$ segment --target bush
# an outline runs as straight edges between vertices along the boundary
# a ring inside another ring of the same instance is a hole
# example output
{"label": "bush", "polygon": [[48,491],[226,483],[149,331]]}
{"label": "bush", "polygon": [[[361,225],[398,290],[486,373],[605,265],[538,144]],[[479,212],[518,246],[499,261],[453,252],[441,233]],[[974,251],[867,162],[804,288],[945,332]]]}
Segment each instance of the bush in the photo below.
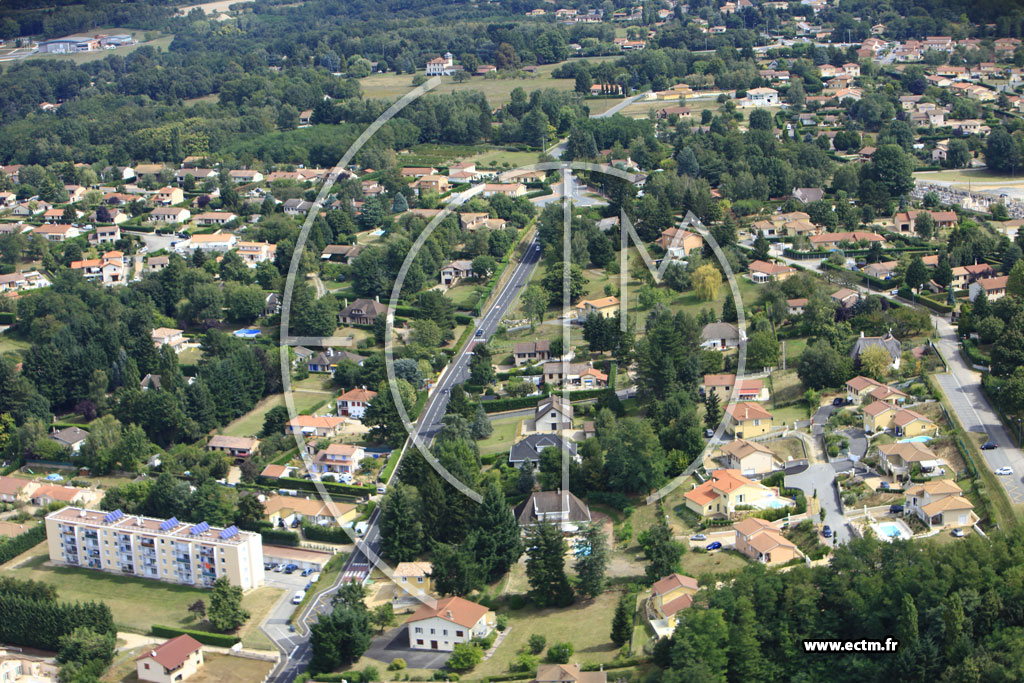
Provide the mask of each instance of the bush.
{"label": "bush", "polygon": [[151,626],[151,634],[159,637],[172,638],[184,634],[191,636],[201,643],[212,646],[229,648],[241,641],[239,637],[231,634],[223,634],[158,625]]}
{"label": "bush", "polygon": [[526,653],[519,653],[512,661],[509,666],[509,671],[516,673],[528,673],[536,670],[539,661],[537,656]]}
{"label": "bush", "polygon": [[388,667],[388,671],[396,671],[401,670],[406,668],[406,663],[404,659],[400,658],[395,658]]}
{"label": "bush", "polygon": [[509,609],[514,610],[518,610],[523,609],[526,605],[526,599],[523,595],[519,594],[512,594],[508,599],[508,603]]}
{"label": "bush", "polygon": [[496,627],[499,632],[504,632],[508,626],[509,619],[508,615],[502,614],[497,616],[496,621]]}
{"label": "bush", "polygon": [[318,525],[303,525],[303,535],[307,540],[338,544],[347,544],[352,542],[352,538],[344,528],[340,527],[326,527]]}
{"label": "bush", "polygon": [[46,532],[44,523],[38,525],[21,534],[12,538],[4,543],[0,543],[0,564],[3,564],[40,543],[46,539]]}
{"label": "bush", "polygon": [[454,646],[452,653],[446,663],[446,667],[454,671],[463,672],[468,671],[475,667],[482,659],[484,651],[479,645],[468,643],[459,643]]}
{"label": "bush", "polygon": [[260,532],[262,539],[265,544],[278,545],[292,547],[298,547],[300,543],[299,535],[295,532],[285,529],[274,528],[276,529],[265,529]]}
{"label": "bush", "polygon": [[564,664],[568,663],[574,652],[574,647],[571,643],[565,642],[553,644],[548,650],[546,657],[548,662]]}
{"label": "bush", "polygon": [[546,646],[546,637],[541,634],[532,634],[529,638],[527,643],[528,649],[531,654],[538,655],[543,651]]}

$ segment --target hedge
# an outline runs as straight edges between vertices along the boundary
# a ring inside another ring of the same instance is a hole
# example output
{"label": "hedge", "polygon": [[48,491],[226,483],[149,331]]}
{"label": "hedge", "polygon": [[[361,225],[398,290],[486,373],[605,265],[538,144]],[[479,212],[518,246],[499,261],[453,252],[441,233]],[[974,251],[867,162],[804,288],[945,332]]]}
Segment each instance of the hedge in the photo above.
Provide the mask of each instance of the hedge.
{"label": "hedge", "polygon": [[961,341],[964,354],[971,363],[984,366],[991,366],[991,357],[983,353],[975,344],[972,339],[965,339]]}
{"label": "hedge", "polygon": [[0,312],[0,325],[13,325],[15,321],[15,314],[12,312]]}
{"label": "hedge", "polygon": [[[278,488],[318,492],[318,487],[312,480],[284,477],[273,480],[262,476],[257,478],[257,483]],[[336,482],[322,481],[321,483],[328,492],[348,496],[354,496],[367,495],[375,492],[375,487],[369,486],[348,485]]]}
{"label": "hedge", "polygon": [[116,629],[109,607],[101,602],[80,602],[72,603],[33,599],[10,593],[0,595],[0,642],[51,651],[58,651],[62,637],[72,632],[79,627],[85,627],[102,634],[115,633]]}
{"label": "hedge", "polygon": [[219,647],[230,648],[241,641],[238,636],[230,634],[221,634],[204,631],[177,628],[159,625],[151,625],[151,631],[152,635],[159,637],[173,638],[181,635],[188,635],[194,638],[202,644]]}
{"label": "hedge", "polygon": [[21,534],[10,539],[4,543],[0,544],[0,564],[4,564],[15,557],[37,545],[45,540],[47,536],[44,523],[38,525]]}
{"label": "hedge", "polygon": [[916,302],[921,304],[940,314],[949,314],[953,309],[953,307],[947,304],[939,302],[925,296],[920,295],[915,298]]}
{"label": "hedge", "polygon": [[527,408],[536,406],[538,401],[543,397],[533,396],[518,397],[499,399],[492,401],[481,402],[486,413],[494,413]]}
{"label": "hedge", "polygon": [[307,540],[338,544],[348,544],[352,542],[352,537],[342,527],[327,527],[316,525],[303,525],[303,535]]}
{"label": "hedge", "polygon": [[275,528],[273,529],[264,529],[260,531],[261,538],[266,544],[294,547],[300,546],[300,539],[297,533],[286,529]]}

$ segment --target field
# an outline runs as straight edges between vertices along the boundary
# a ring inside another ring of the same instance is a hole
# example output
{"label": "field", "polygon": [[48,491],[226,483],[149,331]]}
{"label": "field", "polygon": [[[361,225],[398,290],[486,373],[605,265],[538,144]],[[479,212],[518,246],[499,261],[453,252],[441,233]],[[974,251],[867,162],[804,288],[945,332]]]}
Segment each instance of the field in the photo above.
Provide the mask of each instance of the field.
{"label": "field", "polygon": [[[218,432],[229,436],[256,436],[262,428],[265,414],[272,408],[279,405],[286,405],[284,394],[276,394],[264,398],[249,412],[230,423]],[[324,388],[329,385],[330,379],[327,375],[312,375],[305,380],[292,383],[292,395],[296,411],[300,413],[334,397],[335,393]]]}
{"label": "field", "polygon": [[[116,625],[119,630],[147,634],[153,624],[190,628],[194,626],[193,616],[187,611],[187,607],[199,599],[209,602],[210,591],[135,577],[122,576],[91,570],[47,565],[48,557],[45,544],[40,544],[36,549],[20,556],[0,570],[0,575],[16,571],[18,578],[42,581],[56,586],[60,599],[70,601],[102,601],[110,607]],[[272,649],[271,643],[258,627],[282,593],[281,589],[266,586],[249,592],[244,596],[242,605],[252,616],[239,632],[245,646],[261,649]]]}
{"label": "field", "polygon": [[697,577],[705,573],[712,573],[716,574],[730,572],[738,570],[749,564],[748,560],[738,553],[733,551],[718,551],[714,552],[688,552],[683,555],[681,562],[681,570],[685,575]]}
{"label": "field", "polygon": [[607,592],[592,601],[582,601],[567,609],[550,609],[540,610],[530,607],[510,612],[510,630],[491,658],[471,672],[467,677],[477,680],[485,677],[508,673],[508,666],[533,633],[544,635],[549,646],[559,642],[571,642],[576,648],[572,660],[582,665],[589,662],[608,662],[615,657],[619,649],[609,639],[610,626],[619,595],[614,592]]}
{"label": "field", "polygon": [[[69,54],[34,54],[27,59],[59,59],[71,61],[77,64],[82,64],[100,60],[111,55],[125,56],[144,45],[150,46],[158,50],[166,50],[174,39],[173,34],[160,37],[150,41],[140,40],[134,45],[125,46],[110,50],[103,49],[95,51]],[[97,30],[97,32],[110,33],[137,33],[136,38],[141,38],[141,33],[130,29],[114,29]]]}
{"label": "field", "polygon": [[788,438],[765,442],[764,445],[769,448],[783,461],[787,461],[791,459],[801,459],[805,457],[805,453],[802,444],[799,439],[793,438]]}
{"label": "field", "polygon": [[16,353],[22,353],[30,348],[30,343],[11,337],[6,334],[0,334],[0,354],[9,352]]}
{"label": "field", "polygon": [[518,426],[522,418],[502,418],[491,422],[494,430],[491,436],[486,439],[479,441],[478,445],[481,455],[502,452],[507,452],[510,448],[515,438]]}
{"label": "field", "polygon": [[[204,652],[204,664],[197,673],[188,679],[191,683],[247,683],[251,681],[261,681],[268,675],[274,665],[273,662]],[[111,682],[134,683],[138,680],[134,657],[139,653],[132,651],[132,656],[120,658],[102,680]]]}
{"label": "field", "polygon": [[[463,83],[455,83],[451,77],[442,77],[442,82],[430,92],[444,93],[462,90],[483,92],[491,106],[499,106],[508,103],[515,88],[521,87],[528,92],[539,89],[552,89],[571,91],[575,86],[574,79],[554,79],[550,75],[560,64],[550,64],[537,67],[537,74],[518,78],[514,77],[490,79],[476,76]],[[413,74],[374,74],[359,81],[365,98],[392,99],[400,97],[412,89]],[[620,58],[616,55],[587,59],[592,63]]]}

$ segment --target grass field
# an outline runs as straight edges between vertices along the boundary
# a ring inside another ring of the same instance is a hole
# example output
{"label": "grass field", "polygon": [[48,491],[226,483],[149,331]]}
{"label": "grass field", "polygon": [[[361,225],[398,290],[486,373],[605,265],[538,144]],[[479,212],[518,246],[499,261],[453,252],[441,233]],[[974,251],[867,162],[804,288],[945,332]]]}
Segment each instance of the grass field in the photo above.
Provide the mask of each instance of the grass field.
{"label": "grass field", "polygon": [[494,430],[491,436],[478,442],[478,446],[481,454],[484,455],[499,452],[508,452],[511,446],[514,441],[518,426],[521,421],[521,418],[503,418],[491,422]]}
{"label": "grass field", "polygon": [[695,578],[705,573],[719,574],[735,571],[743,568],[749,563],[742,555],[733,551],[718,551],[714,552],[688,552],[683,555],[681,562],[681,569],[684,574]]}
{"label": "grass field", "polygon": [[238,634],[241,638],[243,646],[249,648],[267,650],[275,650],[273,644],[260,628],[262,622],[284,592],[284,589],[268,586],[264,586],[246,593],[243,597],[242,607],[248,611],[251,616],[248,622],[241,627]]}
{"label": "grass field", "polygon": [[[229,436],[256,436],[262,428],[265,414],[274,407],[280,405],[286,405],[284,394],[274,394],[263,399],[248,413],[238,418],[219,431],[219,433]],[[307,410],[329,398],[328,394],[297,392],[293,391],[292,394],[296,411],[301,412]]]}
{"label": "grass field", "polygon": [[[219,654],[204,652],[204,665],[188,680],[193,683],[246,683],[263,680],[273,667],[273,662]],[[138,656],[138,652],[132,651],[132,656],[119,658],[114,665],[101,680],[105,681],[127,683],[134,683],[138,680],[134,656]]]}
{"label": "grass field", "polygon": [[[111,55],[125,56],[144,45],[150,46],[158,50],[166,50],[174,39],[174,35],[166,35],[150,41],[141,41],[133,45],[125,46],[110,50],[103,49],[95,51],[69,54],[34,54],[27,59],[55,59],[72,61],[77,64],[82,64],[100,60]],[[101,32],[108,33],[136,33],[137,37],[141,38],[141,32],[124,29],[109,29]]]}
{"label": "grass field", "polygon": [[6,334],[0,334],[0,354],[10,352],[17,353],[21,353],[28,350],[32,344],[28,342],[16,339]]}
{"label": "grass field", "polygon": [[466,160],[475,162],[480,169],[501,167],[516,168],[532,164],[539,163],[539,154],[535,152],[507,150],[500,148],[491,148],[470,157]]}
{"label": "grass field", "polygon": [[805,457],[805,453],[802,444],[799,439],[793,438],[788,438],[765,442],[764,445],[770,449],[777,455],[779,459],[785,462],[791,459],[801,459]]}
{"label": "grass field", "polygon": [[[520,78],[515,77],[491,79],[480,77],[474,77],[463,83],[455,83],[451,77],[442,77],[442,83],[430,92],[445,93],[460,90],[478,91],[483,93],[492,107],[506,104],[511,100],[511,91],[520,86],[528,93],[534,90],[551,88],[569,91],[574,89],[576,82],[572,79],[553,79],[550,74],[561,64],[550,64],[537,67],[537,74]],[[375,74],[360,80],[361,89],[366,98],[396,99],[412,89],[413,74],[387,74]],[[589,58],[589,62],[594,63],[620,58],[619,54],[605,57]]]}
{"label": "grass field", "polygon": [[620,650],[609,639],[610,626],[619,595],[615,592],[608,592],[591,601],[581,601],[567,609],[552,609],[540,610],[530,607],[510,612],[510,630],[492,657],[467,675],[468,679],[477,680],[485,677],[508,673],[508,666],[533,633],[544,635],[549,646],[559,642],[571,642],[576,649],[572,661],[582,664],[591,662],[600,663],[611,661]]}

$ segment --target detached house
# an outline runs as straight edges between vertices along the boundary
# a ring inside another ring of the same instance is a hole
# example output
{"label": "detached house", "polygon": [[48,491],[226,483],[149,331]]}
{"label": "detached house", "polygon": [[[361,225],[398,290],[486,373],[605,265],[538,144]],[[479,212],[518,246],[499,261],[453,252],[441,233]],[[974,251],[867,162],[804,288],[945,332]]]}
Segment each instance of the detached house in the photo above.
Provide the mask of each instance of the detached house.
{"label": "detached house", "polygon": [[755,260],[748,265],[751,279],[754,283],[762,284],[771,281],[783,281],[796,273],[796,269],[788,265],[772,262],[767,262],[759,260]]}
{"label": "detached house", "polygon": [[779,468],[779,461],[775,453],[765,446],[743,439],[735,439],[722,446],[719,461],[725,469],[735,470],[746,476],[771,473]]}
{"label": "detached house", "polygon": [[286,425],[285,433],[289,435],[300,434],[306,437],[325,438],[336,436],[344,423],[344,417],[301,415],[291,419]]}
{"label": "detached house", "polygon": [[905,442],[878,445],[881,467],[891,475],[903,479],[908,478],[914,465],[920,466],[922,472],[927,474],[944,465],[943,460],[921,442]]}
{"label": "detached house", "polygon": [[773,416],[758,403],[748,402],[742,402],[728,405],[725,410],[727,418],[727,431],[736,438],[743,439],[761,435],[770,431],[773,425]]}
{"label": "detached house", "polygon": [[909,397],[905,393],[864,376],[858,376],[846,382],[847,399],[856,404],[867,402],[871,400],[882,401],[894,405],[901,404]]}
{"label": "detached house", "polygon": [[587,363],[567,363],[556,361],[543,364],[543,371],[544,383],[557,386],[561,386],[570,389],[593,389],[607,386],[608,375],[597,370]]}
{"label": "detached house", "polygon": [[914,514],[931,529],[959,528],[971,526],[978,522],[978,517],[973,511],[973,505],[963,494],[962,489],[952,480],[935,480],[906,489],[906,514]]}
{"label": "detached house", "polygon": [[518,342],[513,345],[513,356],[516,367],[541,361],[547,361],[550,357],[550,341],[546,340],[531,342]]}
{"label": "detached house", "polygon": [[544,523],[555,523],[559,524],[563,532],[577,531],[580,524],[589,524],[592,520],[589,508],[585,503],[569,491],[558,490],[533,492],[528,499],[515,508],[514,513],[520,526],[524,527]]}
{"label": "detached house", "polygon": [[183,223],[189,220],[191,213],[188,209],[170,206],[164,206],[153,209],[147,217],[147,222],[176,223]]}
{"label": "detached house", "polygon": [[152,335],[154,342],[157,347],[170,346],[176,353],[180,353],[185,348],[186,342],[183,336],[183,330],[161,327],[153,330]]}
{"label": "detached house", "polygon": [[668,256],[675,258],[680,257],[685,257],[694,250],[699,250],[703,248],[703,238],[698,234],[682,229],[673,227],[667,229],[662,232],[660,237],[656,240],[656,244],[664,250]]}
{"label": "detached house", "polygon": [[573,459],[576,459],[577,449],[575,442],[562,438],[556,434],[536,433],[527,436],[514,444],[510,449],[509,464],[518,468],[522,467],[525,462],[529,461],[536,467],[540,461],[540,453],[547,448],[554,448],[561,453],[566,450]]}
{"label": "detached house", "polygon": [[361,462],[367,455],[362,447],[350,444],[334,443],[318,451],[309,466],[310,472],[318,472],[322,474],[332,474],[351,475],[358,471]]}
{"label": "detached house", "polygon": [[969,285],[969,300],[973,302],[978,295],[983,291],[985,292],[989,301],[995,301],[1004,297],[1007,292],[1007,288],[1008,276],[995,277],[979,279]]}
{"label": "detached house", "polygon": [[422,593],[429,594],[433,592],[432,571],[432,564],[428,562],[411,561],[413,562],[400,562],[395,567],[392,577],[397,586],[407,593],[413,595]]}
{"label": "detached house", "polygon": [[598,299],[582,301],[575,305],[576,320],[580,322],[585,321],[588,316],[592,314],[598,315],[604,318],[611,318],[618,314],[620,306],[620,301],[617,297],[611,296]]}
{"label": "detached house", "polygon": [[741,339],[745,339],[745,334],[740,331],[738,327],[730,323],[720,322],[706,324],[702,329],[702,342],[701,346],[704,348],[726,350],[724,349],[735,348],[739,346]]}
{"label": "detached house", "polygon": [[45,224],[32,229],[32,233],[41,236],[48,241],[53,242],[61,242],[79,236],[80,232],[79,228],[69,224]]}
{"label": "detached house", "polygon": [[[673,573],[659,580],[653,584],[647,605],[649,616],[652,622],[663,620],[668,633],[674,631],[677,622],[676,615],[679,611],[690,608],[693,603],[693,596],[700,590],[697,580],[689,576]],[[657,626],[663,624],[652,624],[657,632]]]}
{"label": "detached house", "polygon": [[163,206],[170,206],[184,202],[184,195],[181,188],[168,186],[165,186],[155,191],[153,198],[154,203]]}
{"label": "detached house", "polygon": [[486,607],[459,597],[453,596],[436,601],[433,606],[424,603],[406,622],[409,644],[412,649],[443,651],[452,651],[456,644],[467,643],[476,638],[484,638],[492,631],[496,624],[495,614]]}
{"label": "detached house", "polygon": [[[736,374],[726,373],[724,374],[711,374],[705,375],[700,389],[704,395],[711,391],[715,391],[721,399],[727,400],[731,397],[733,389],[737,384]],[[764,385],[764,379],[741,379],[738,383],[739,387],[738,400],[743,401],[767,401],[770,397],[770,393]]]}
{"label": "detached house", "polygon": [[372,400],[377,396],[377,392],[368,390],[364,387],[356,387],[345,392],[336,399],[337,413],[339,415],[361,420],[364,416],[367,408]]}
{"label": "detached house", "polygon": [[859,360],[860,354],[868,348],[877,347],[883,348],[889,355],[892,361],[891,366],[893,370],[898,370],[900,366],[901,356],[902,351],[900,341],[893,336],[891,330],[884,335],[877,337],[866,337],[862,331],[860,337],[856,341],[850,355],[855,361]]}
{"label": "detached house", "polygon": [[768,565],[782,564],[801,557],[801,553],[795,544],[784,537],[774,525],[762,519],[751,517],[747,517],[734,525],[736,532],[736,550],[757,562]]}
{"label": "detached house", "polygon": [[704,517],[726,518],[734,512],[737,506],[756,506],[765,504],[767,500],[777,500],[777,494],[775,490],[752,481],[735,470],[719,469],[711,472],[711,478],[684,494],[687,508]]}
{"label": "detached house", "polygon": [[270,495],[264,505],[267,519],[274,525],[286,527],[307,522],[320,526],[343,526],[354,521],[358,516],[356,504],[336,502],[328,503],[319,499],[311,499],[293,496]]}
{"label": "detached house", "polygon": [[339,325],[373,325],[377,318],[382,315],[386,315],[388,307],[377,300],[365,299],[357,299],[349,305],[344,306],[338,315]]}
{"label": "detached house", "polygon": [[461,259],[450,262],[440,269],[440,283],[445,286],[452,286],[460,280],[466,278],[473,276],[472,262],[469,260]]}
{"label": "detached house", "polygon": [[249,268],[255,269],[260,262],[271,261],[275,258],[277,245],[264,242],[255,242],[243,241],[237,243],[237,253]]}
{"label": "detached house", "polygon": [[259,440],[255,438],[245,437],[237,437],[222,435],[216,435],[211,437],[207,444],[207,450],[212,451],[220,451],[238,461],[244,460],[254,455],[258,452],[259,444]]}
{"label": "detached house", "polygon": [[573,430],[573,408],[570,402],[564,399],[560,395],[554,394],[540,400],[535,411],[534,432],[557,433],[563,430]]}
{"label": "detached house", "polygon": [[160,645],[146,650],[135,659],[138,680],[155,683],[176,683],[186,680],[197,672],[204,664],[202,645],[189,635],[184,634],[167,641]]}

